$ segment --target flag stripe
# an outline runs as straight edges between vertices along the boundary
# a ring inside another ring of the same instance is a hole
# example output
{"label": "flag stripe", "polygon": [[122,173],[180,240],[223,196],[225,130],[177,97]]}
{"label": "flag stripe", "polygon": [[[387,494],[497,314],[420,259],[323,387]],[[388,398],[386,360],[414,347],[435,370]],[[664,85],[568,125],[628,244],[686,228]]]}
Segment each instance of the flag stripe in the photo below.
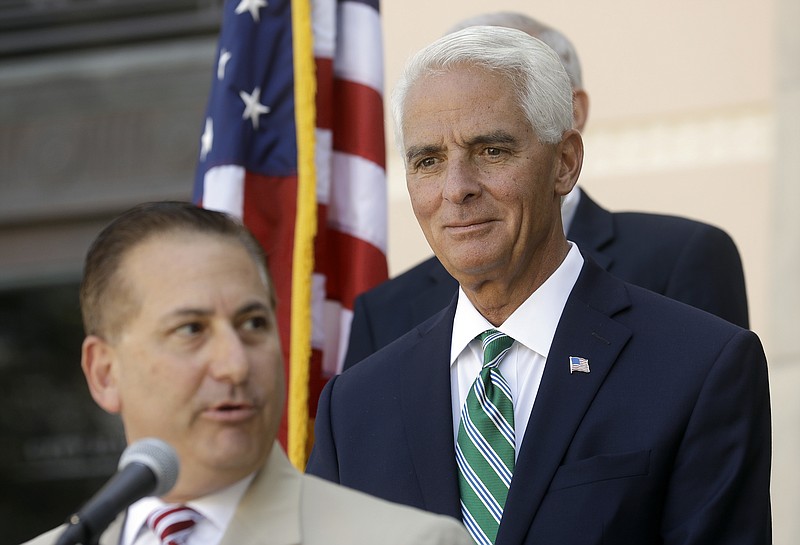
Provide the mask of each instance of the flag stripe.
{"label": "flag stripe", "polygon": [[333,129],[334,105],[334,89],[333,66],[333,58],[318,57],[315,59],[317,75],[317,114],[316,127],[323,129]]}
{"label": "flag stripe", "polygon": [[[319,264],[319,270],[325,271],[327,276],[327,290],[328,298],[340,302],[345,308],[352,310],[355,297],[366,289],[374,286],[387,278],[388,274],[384,259],[379,259],[384,255],[380,250],[358,238],[331,229],[328,233],[328,244],[332,250],[325,254],[327,260]],[[377,265],[373,268],[355,267],[354,263],[373,262]]]}
{"label": "flag stripe", "polygon": [[343,3],[351,2],[354,3],[360,3],[371,7],[377,11],[379,11],[379,0],[339,0]]}
{"label": "flag stripe", "polygon": [[383,94],[383,48],[379,12],[375,5],[350,1],[341,1],[339,5],[337,24],[337,41],[334,67],[337,78],[352,81],[375,89],[379,94]]}
{"label": "flag stripe", "polygon": [[336,0],[311,0],[313,6],[312,13],[312,23],[314,39],[314,56],[317,58],[325,58],[332,59],[335,53],[336,39],[337,10],[338,8]]}
{"label": "flag stripe", "polygon": [[373,162],[385,169],[385,146],[382,115],[383,107],[381,95],[372,88],[353,82],[337,79],[334,84],[334,101],[337,106],[334,116],[334,125],[336,129],[333,144],[335,150],[357,155]]}
{"label": "flag stripe", "polygon": [[224,165],[211,168],[205,174],[202,180],[202,201],[197,203],[208,209],[225,212],[241,219],[243,214],[244,199],[245,173],[244,168],[234,165]]}
{"label": "flag stripe", "polygon": [[[316,128],[316,146],[317,150],[316,159],[317,185],[316,190],[318,202],[324,205],[328,205],[330,201],[330,193],[333,176],[332,169],[332,152],[331,154],[333,134],[331,129]],[[320,225],[325,225],[326,221],[320,221]]]}
{"label": "flag stripe", "polygon": [[385,171],[373,163],[349,154],[333,153],[333,178],[336,182],[332,189],[328,219],[329,228],[337,230],[365,240],[385,253],[387,245],[386,219],[387,215],[386,186],[386,178]]}

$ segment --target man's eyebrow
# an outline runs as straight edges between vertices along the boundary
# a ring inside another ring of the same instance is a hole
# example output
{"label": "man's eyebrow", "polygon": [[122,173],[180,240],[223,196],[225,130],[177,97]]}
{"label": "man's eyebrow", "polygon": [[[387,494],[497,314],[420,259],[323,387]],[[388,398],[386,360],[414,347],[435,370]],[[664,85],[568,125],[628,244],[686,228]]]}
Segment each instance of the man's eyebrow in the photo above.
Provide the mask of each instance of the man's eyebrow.
{"label": "man's eyebrow", "polygon": [[186,307],[184,308],[179,308],[169,313],[168,317],[195,317],[211,315],[213,311],[209,309],[201,308]]}
{"label": "man's eyebrow", "polygon": [[254,312],[269,312],[270,306],[262,302],[258,301],[254,301],[243,306],[237,310],[236,314],[241,315],[248,314]]}
{"label": "man's eyebrow", "polygon": [[[209,308],[193,307],[186,307],[182,308],[179,308],[170,313],[169,316],[174,317],[204,317],[214,314],[214,310]],[[254,301],[246,304],[236,310],[235,315],[242,315],[254,312],[268,312],[270,308],[269,305],[259,301]]]}
{"label": "man's eyebrow", "polygon": [[496,131],[491,133],[478,135],[467,140],[467,146],[499,144],[512,145],[516,145],[519,139],[504,131]]}
{"label": "man's eyebrow", "polygon": [[409,164],[417,157],[432,154],[438,153],[442,151],[443,147],[439,145],[422,145],[420,146],[413,146],[409,147],[406,151],[406,159]]}

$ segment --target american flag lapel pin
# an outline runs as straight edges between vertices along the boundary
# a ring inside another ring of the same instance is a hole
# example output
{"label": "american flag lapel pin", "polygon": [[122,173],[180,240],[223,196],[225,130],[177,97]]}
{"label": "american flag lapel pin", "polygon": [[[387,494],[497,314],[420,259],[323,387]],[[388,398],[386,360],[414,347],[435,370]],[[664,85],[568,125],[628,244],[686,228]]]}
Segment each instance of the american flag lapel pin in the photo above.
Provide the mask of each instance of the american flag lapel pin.
{"label": "american flag lapel pin", "polygon": [[588,359],[582,358],[581,357],[569,356],[570,372],[571,374],[575,372],[590,373],[590,369]]}

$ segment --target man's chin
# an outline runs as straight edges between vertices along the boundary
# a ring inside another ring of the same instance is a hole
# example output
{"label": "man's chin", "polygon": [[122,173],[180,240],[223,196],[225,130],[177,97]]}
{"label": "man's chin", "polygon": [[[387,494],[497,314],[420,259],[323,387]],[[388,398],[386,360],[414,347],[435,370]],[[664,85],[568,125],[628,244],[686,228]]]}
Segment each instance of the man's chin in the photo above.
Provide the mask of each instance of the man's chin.
{"label": "man's chin", "polygon": [[206,464],[220,471],[243,471],[243,476],[256,470],[266,459],[272,446],[272,441],[268,441],[266,433],[257,436],[251,433],[245,433],[241,430],[235,429],[231,430],[223,430],[207,442],[204,455]]}
{"label": "man's chin", "polygon": [[490,279],[492,275],[497,269],[495,265],[495,261],[489,254],[472,252],[471,253],[452,256],[446,261],[440,258],[443,264],[450,274],[462,285],[469,285],[478,282],[482,282]]}

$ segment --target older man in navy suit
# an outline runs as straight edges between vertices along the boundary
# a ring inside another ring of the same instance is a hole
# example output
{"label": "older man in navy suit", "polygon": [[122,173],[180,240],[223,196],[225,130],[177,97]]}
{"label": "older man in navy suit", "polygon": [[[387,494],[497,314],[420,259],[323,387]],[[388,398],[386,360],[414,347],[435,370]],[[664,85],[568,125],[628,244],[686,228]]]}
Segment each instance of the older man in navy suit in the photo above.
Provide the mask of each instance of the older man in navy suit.
{"label": "older man in navy suit", "polygon": [[415,214],[436,255],[460,286],[450,306],[328,384],[320,399],[309,472],[387,499],[462,518],[478,544],[584,544],[759,545],[771,543],[770,482],[770,412],[766,361],[757,335],[717,317],[613,277],[564,237],[560,203],[577,182],[584,154],[580,133],[572,127],[572,93],[567,75],[552,49],[523,32],[499,27],[471,27],[439,40],[413,57],[393,95],[394,114],[406,165],[407,184]]}
{"label": "older man in navy suit", "polygon": [[[562,221],[569,240],[577,243],[582,253],[619,278],[715,314],[745,328],[749,327],[747,298],[742,264],[737,248],[728,234],[716,227],[682,217],[636,212],[613,213],[601,207],[581,187],[576,187],[562,202]],[[435,256],[355,299],[352,326],[344,364],[347,369],[408,331],[446,306],[456,294],[458,284]],[[582,132],[589,116],[589,97],[584,87],[580,62],[573,44],[561,32],[521,13],[497,12],[484,14],[463,21],[450,31],[477,25],[492,25],[519,29],[543,41],[557,53],[569,76],[573,91],[574,128]]]}

